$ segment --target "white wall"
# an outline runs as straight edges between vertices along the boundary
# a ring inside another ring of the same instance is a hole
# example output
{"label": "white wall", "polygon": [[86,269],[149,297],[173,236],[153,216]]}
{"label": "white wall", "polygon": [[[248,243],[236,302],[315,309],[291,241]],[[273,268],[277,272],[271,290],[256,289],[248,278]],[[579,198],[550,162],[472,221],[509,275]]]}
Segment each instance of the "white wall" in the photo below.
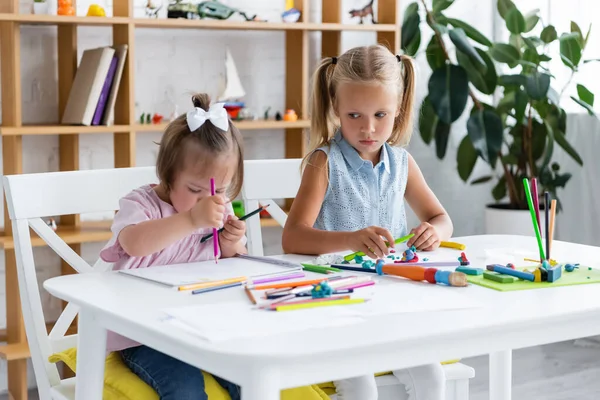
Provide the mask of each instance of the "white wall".
{"label": "white wall", "polygon": [[[267,106],[271,106],[271,113],[284,108],[285,71],[284,34],[280,32],[236,32],[193,30],[138,30],[136,34],[135,77],[137,112],[157,112],[168,116],[175,101],[181,113],[190,106],[190,92],[205,91],[215,96],[217,89],[216,81],[223,70],[224,47],[229,45],[247,94],[245,100],[248,106],[261,115]],[[433,148],[426,147],[416,132],[409,149],[419,164],[427,180],[448,210],[455,223],[455,235],[463,235],[483,233],[483,206],[491,200],[490,187],[485,185],[472,187],[464,185],[456,173],[456,150],[465,132],[464,124],[456,123],[445,160],[437,160]],[[22,75],[24,123],[48,123],[57,121],[57,104],[56,29],[49,27],[23,27],[22,32]],[[23,173],[58,170],[58,136],[26,136],[23,140]],[[80,135],[80,165],[82,169],[109,168],[113,166],[112,134]],[[284,157],[283,130],[244,132],[247,159]],[[487,35],[492,35],[494,2],[474,1],[455,2],[448,14],[468,21]],[[223,1],[275,22],[284,8],[284,0],[257,0],[250,2],[239,0]],[[137,166],[154,165],[157,149],[154,143],[161,135],[157,133],[140,133],[137,138]],[[111,31],[106,28],[79,28],[79,50],[111,43]],[[59,261],[48,248],[35,249],[40,282],[59,273]],[[356,45],[372,43],[375,39],[375,34],[354,32],[343,34],[343,50]],[[419,74],[417,105],[423,99],[430,70],[422,54],[418,58]],[[0,257],[0,327],[5,327],[4,292],[4,257]],[[320,54],[319,33],[312,33],[310,37],[311,71]],[[91,263],[95,260],[102,244],[83,244],[83,257]],[[60,304],[44,293],[48,320],[56,317]],[[312,0],[310,16],[312,21],[320,20],[320,0]],[[367,0],[344,0],[343,6],[345,10],[363,6]],[[6,387],[5,363],[0,363],[0,391]],[[84,15],[91,0],[78,0],[78,14]],[[136,13],[142,17],[145,0],[136,0]],[[22,11],[27,12],[32,0],[22,0]],[[110,5],[110,0],[100,0],[95,3]],[[477,170],[486,171],[484,165],[477,165]],[[352,23],[344,12],[345,22]],[[425,45],[430,38],[422,38]],[[414,224],[414,216],[409,217]]]}

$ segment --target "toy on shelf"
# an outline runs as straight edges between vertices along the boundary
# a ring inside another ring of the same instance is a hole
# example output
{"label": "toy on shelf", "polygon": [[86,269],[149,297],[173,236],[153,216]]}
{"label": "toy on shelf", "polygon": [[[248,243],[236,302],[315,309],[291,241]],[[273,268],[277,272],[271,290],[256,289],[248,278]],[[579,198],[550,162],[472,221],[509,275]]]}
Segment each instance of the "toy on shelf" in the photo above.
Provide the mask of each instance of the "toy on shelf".
{"label": "toy on shelf", "polygon": [[360,19],[360,24],[363,24],[363,18],[367,18],[370,14],[371,20],[373,24],[377,24],[374,17],[374,11],[373,6],[374,0],[370,0],[370,2],[366,5],[360,9],[353,9],[349,11],[350,17],[352,18],[359,17]]}
{"label": "toy on shelf", "polygon": [[104,8],[97,4],[91,4],[88,9],[86,16],[91,16],[106,17],[106,13],[104,9]]}
{"label": "toy on shelf", "polygon": [[33,4],[32,5],[32,10],[33,14],[40,15],[48,14],[48,4],[47,0],[34,0]]}
{"label": "toy on shelf", "polygon": [[237,100],[246,94],[240,80],[234,60],[228,48],[227,47],[225,57],[225,76],[220,79],[221,90],[217,100],[219,102],[225,102],[224,107],[229,115],[233,119],[237,119],[238,114],[245,104],[242,102]]}
{"label": "toy on shelf", "polygon": [[147,17],[152,18],[158,18],[158,13],[163,6],[162,0],[147,0],[145,8],[145,13]]}
{"label": "toy on shelf", "polygon": [[55,231],[57,230],[57,226],[56,222],[54,218],[51,218],[50,220],[46,222],[48,226],[50,226],[53,231]]}
{"label": "toy on shelf", "polygon": [[282,14],[282,20],[287,23],[293,23],[297,22],[300,18],[301,14],[301,11],[295,8],[294,5],[294,0],[286,0],[286,5],[285,10]]}
{"label": "toy on shelf", "polygon": [[199,19],[198,11],[196,6],[190,3],[182,3],[181,0],[174,0],[167,6],[167,18],[178,19],[176,18],[189,19]]}
{"label": "toy on shelf", "polygon": [[278,112],[280,111],[276,112],[275,116],[275,120],[277,121],[281,121],[283,118],[280,112]]}
{"label": "toy on shelf", "polygon": [[248,17],[245,12],[235,9],[217,1],[213,0],[214,1],[204,1],[198,4],[197,9],[198,16],[201,18],[210,18],[214,19],[225,20],[231,17],[235,13],[239,14],[247,21],[257,21],[257,16]]}
{"label": "toy on shelf", "polygon": [[269,112],[271,108],[270,105],[264,112],[264,117],[263,115],[264,120],[268,120],[269,118]]}
{"label": "toy on shelf", "polygon": [[283,120],[286,121],[291,122],[299,120],[298,119],[298,117],[296,113],[293,109],[287,109],[285,115],[284,113]]}
{"label": "toy on shelf", "polygon": [[58,6],[57,13],[58,15],[69,16],[75,16],[76,14],[75,10],[72,4],[72,0],[58,0]]}

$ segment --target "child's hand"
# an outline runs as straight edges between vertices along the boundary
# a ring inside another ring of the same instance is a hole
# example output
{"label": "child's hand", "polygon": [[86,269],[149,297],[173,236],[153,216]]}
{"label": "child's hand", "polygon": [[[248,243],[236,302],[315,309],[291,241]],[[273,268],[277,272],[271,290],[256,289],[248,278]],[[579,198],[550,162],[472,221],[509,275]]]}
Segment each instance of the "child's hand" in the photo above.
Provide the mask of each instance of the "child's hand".
{"label": "child's hand", "polygon": [[381,258],[388,254],[389,250],[381,236],[384,236],[392,248],[394,246],[394,240],[390,232],[386,229],[376,226],[372,226],[355,232],[350,233],[347,241],[349,249],[356,252],[361,251],[371,258]]}
{"label": "child's hand", "polygon": [[196,229],[205,228],[216,228],[220,227],[223,221],[225,208],[224,206],[225,202],[221,196],[211,196],[200,199],[190,210],[190,218],[193,225]]}
{"label": "child's hand", "polygon": [[240,241],[244,235],[246,230],[245,222],[240,220],[233,216],[229,215],[226,222],[224,226],[224,230],[220,233],[220,241],[227,241],[232,243],[236,243]]}
{"label": "child's hand", "polygon": [[415,235],[407,242],[407,246],[410,247],[414,245],[417,250],[430,251],[434,250],[439,246],[441,242],[437,231],[434,226],[427,222],[422,222],[420,225],[412,229],[410,233],[412,233]]}

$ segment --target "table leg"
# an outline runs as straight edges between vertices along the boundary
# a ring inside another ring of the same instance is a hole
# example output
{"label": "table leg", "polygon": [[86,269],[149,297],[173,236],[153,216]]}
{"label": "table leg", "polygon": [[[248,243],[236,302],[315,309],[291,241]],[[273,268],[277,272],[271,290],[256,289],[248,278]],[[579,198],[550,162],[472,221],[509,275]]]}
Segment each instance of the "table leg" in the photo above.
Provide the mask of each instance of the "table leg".
{"label": "table leg", "polygon": [[79,314],[78,339],[78,347],[76,381],[76,400],[102,400],[103,391],[106,344],[107,333],[105,328],[98,324],[92,312],[82,309]]}
{"label": "table leg", "polygon": [[489,354],[489,386],[490,400],[511,400],[512,350],[507,350]]}
{"label": "table leg", "polygon": [[253,371],[248,377],[246,381],[241,388],[241,400],[280,400],[280,394],[278,373],[274,371],[270,372],[263,371],[262,373],[258,373],[258,371]]}

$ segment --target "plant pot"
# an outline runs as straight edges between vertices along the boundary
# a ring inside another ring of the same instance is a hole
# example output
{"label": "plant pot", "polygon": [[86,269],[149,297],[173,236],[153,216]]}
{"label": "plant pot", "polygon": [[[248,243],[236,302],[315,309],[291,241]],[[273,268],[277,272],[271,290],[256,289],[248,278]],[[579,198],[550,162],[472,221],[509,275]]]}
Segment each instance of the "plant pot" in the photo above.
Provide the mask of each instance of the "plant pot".
{"label": "plant pot", "polygon": [[[531,215],[529,210],[518,210],[510,208],[504,204],[496,204],[492,205],[487,205],[485,209],[485,234],[503,234],[514,235],[535,236],[535,232],[533,227]],[[544,210],[540,208],[540,233],[542,238],[545,238],[545,217]],[[555,222],[555,232],[556,230],[556,220]]]}
{"label": "plant pot", "polygon": [[44,15],[48,14],[48,2],[41,2],[43,3],[38,2],[34,2],[33,5],[33,13],[39,15]]}

